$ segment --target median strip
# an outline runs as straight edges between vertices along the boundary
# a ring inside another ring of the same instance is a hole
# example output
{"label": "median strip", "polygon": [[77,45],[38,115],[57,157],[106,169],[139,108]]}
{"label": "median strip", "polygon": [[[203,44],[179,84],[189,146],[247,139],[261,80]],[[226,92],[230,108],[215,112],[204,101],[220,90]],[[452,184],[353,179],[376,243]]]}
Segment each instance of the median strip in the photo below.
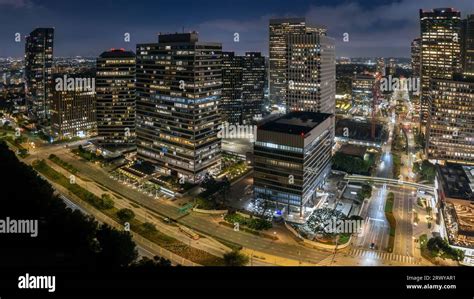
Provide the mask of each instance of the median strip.
{"label": "median strip", "polygon": [[[224,260],[204,251],[187,245],[174,238],[164,234],[156,229],[156,231],[148,229],[144,223],[132,218],[129,222],[131,230],[141,235],[147,239],[168,250],[174,253],[198,264],[209,266],[217,266],[224,265]],[[94,207],[98,209],[103,213],[117,222],[122,223],[117,214],[118,209],[112,206],[104,204],[104,199],[97,196],[75,183],[73,183],[63,175],[52,168],[43,160],[33,162],[33,168],[37,171],[41,173],[50,180],[62,186],[81,199],[89,203]]]}

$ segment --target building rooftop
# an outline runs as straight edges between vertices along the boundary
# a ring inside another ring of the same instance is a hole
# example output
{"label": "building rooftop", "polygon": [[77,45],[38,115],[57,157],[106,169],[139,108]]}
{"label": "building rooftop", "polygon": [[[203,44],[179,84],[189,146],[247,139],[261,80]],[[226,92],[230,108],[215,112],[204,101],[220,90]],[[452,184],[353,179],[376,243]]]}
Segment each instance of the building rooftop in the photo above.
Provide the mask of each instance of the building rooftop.
{"label": "building rooftop", "polygon": [[332,116],[331,114],[314,112],[292,112],[283,116],[260,125],[258,129],[261,130],[297,135],[306,134],[330,117]]}
{"label": "building rooftop", "polygon": [[193,31],[194,32],[186,33],[160,33],[158,36],[158,42],[161,43],[193,43],[198,42],[198,33]]}
{"label": "building rooftop", "polygon": [[[350,119],[341,118],[336,120],[335,136],[341,138],[345,138],[365,142],[373,142],[378,143],[385,142],[388,138],[388,132],[380,122],[376,123],[375,128],[375,138],[372,137],[372,124],[367,121],[358,121]],[[348,134],[348,136],[345,135]]]}
{"label": "building rooftop", "polygon": [[440,183],[445,193],[446,197],[457,199],[462,199],[467,200],[474,201],[474,195],[473,191],[474,185],[474,166],[466,166],[458,164],[451,163],[447,163],[445,166],[437,165],[437,170],[439,178]]}
{"label": "building rooftop", "polygon": [[459,11],[453,8],[433,8],[435,9],[428,10],[420,9],[420,14],[423,13],[441,14],[446,13],[459,13]]}
{"label": "building rooftop", "polygon": [[113,48],[108,51],[103,52],[100,56],[100,58],[119,58],[123,57],[124,58],[131,57],[135,57],[135,56],[134,52],[130,51],[126,51],[126,50],[122,48],[118,49]]}
{"label": "building rooftop", "polygon": [[366,74],[365,73],[361,74],[356,74],[353,78],[353,80],[371,80],[375,81],[375,79],[374,75],[370,74]]}
{"label": "building rooftop", "polygon": [[352,156],[362,158],[360,159],[364,159],[364,157],[367,152],[367,147],[360,146],[349,144],[342,144],[341,149],[340,147],[339,152]]}
{"label": "building rooftop", "polygon": [[305,22],[305,18],[303,17],[298,17],[294,18],[274,18],[269,20],[270,24],[274,24],[289,23],[301,23]]}

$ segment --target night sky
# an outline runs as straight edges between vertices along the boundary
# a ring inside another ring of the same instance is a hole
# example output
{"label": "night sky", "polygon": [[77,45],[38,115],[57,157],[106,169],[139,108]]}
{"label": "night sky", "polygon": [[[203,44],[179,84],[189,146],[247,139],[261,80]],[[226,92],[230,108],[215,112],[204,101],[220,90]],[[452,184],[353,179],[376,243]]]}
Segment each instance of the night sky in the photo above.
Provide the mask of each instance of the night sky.
{"label": "night sky", "polygon": [[[329,35],[336,39],[336,55],[353,57],[370,56],[382,56],[409,57],[411,40],[419,35],[418,8],[430,9],[437,7],[453,7],[461,10],[462,16],[474,12],[474,0],[445,0],[360,1],[250,0],[235,1],[225,0],[176,0],[172,1],[164,0],[105,1],[97,0],[66,1],[54,0],[43,1],[29,0],[0,0],[0,57],[12,56],[19,57],[24,53],[24,40],[20,43],[15,43],[14,37],[16,32],[26,35],[37,27],[55,27],[55,56],[98,56],[101,52],[110,48],[125,48],[135,50],[136,43],[149,42],[156,42],[158,32],[180,32],[199,31],[201,41],[222,42],[224,50],[242,53],[246,51],[260,51],[268,55],[268,20],[272,17],[284,17],[305,16],[310,23],[327,25]],[[131,43],[124,42],[124,33],[131,33]],[[237,31],[240,36],[240,42],[234,42],[234,35]],[[349,32],[349,42],[343,42],[343,35]]]}

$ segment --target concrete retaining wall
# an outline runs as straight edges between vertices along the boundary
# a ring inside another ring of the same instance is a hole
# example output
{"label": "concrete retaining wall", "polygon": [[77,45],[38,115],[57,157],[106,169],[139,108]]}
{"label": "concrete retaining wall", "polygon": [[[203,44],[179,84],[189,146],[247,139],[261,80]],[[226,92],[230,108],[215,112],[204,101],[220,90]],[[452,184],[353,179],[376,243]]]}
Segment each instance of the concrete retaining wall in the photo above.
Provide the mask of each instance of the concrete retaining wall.
{"label": "concrete retaining wall", "polygon": [[210,214],[214,215],[218,215],[227,214],[228,212],[228,210],[207,210],[195,208],[193,208],[192,211],[199,213]]}
{"label": "concrete retaining wall", "polygon": [[[320,249],[331,250],[335,250],[337,245],[330,245],[322,243],[309,240],[304,238],[292,227],[285,222],[285,227],[300,240],[303,244],[308,246],[311,247],[315,247]],[[345,244],[339,245],[337,247],[338,250],[343,249],[349,246],[352,240],[352,235],[349,240]]]}

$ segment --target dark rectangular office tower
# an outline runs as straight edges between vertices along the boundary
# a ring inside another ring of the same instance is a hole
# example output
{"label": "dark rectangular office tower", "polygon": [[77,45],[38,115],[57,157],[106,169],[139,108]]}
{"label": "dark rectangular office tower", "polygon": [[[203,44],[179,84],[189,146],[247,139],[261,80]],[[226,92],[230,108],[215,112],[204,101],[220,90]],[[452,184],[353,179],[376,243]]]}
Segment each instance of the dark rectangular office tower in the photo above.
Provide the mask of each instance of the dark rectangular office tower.
{"label": "dark rectangular office tower", "polygon": [[420,119],[422,126],[426,125],[429,112],[430,88],[430,80],[434,78],[447,79],[451,79],[453,74],[461,71],[461,17],[460,12],[451,8],[437,8],[429,11],[419,10],[421,35],[421,86],[422,90],[420,104]]}
{"label": "dark rectangular office tower", "polygon": [[218,110],[222,86],[222,47],[220,43],[206,43],[198,42],[198,34],[194,32],[178,34],[159,34],[158,43],[142,44],[137,44],[137,150],[138,158],[152,162],[160,173],[179,177],[191,182],[197,182],[203,179],[207,173],[215,174],[220,170],[221,162],[221,141],[218,137],[219,126],[223,122]]}
{"label": "dark rectangular office tower", "polygon": [[101,139],[100,142],[103,146],[110,147],[130,147],[135,145],[135,103],[136,99],[135,90],[135,54],[131,51],[126,51],[123,49],[112,49],[103,53],[97,58],[96,67],[97,121],[98,135]]}
{"label": "dark rectangular office tower", "polygon": [[421,40],[420,38],[416,38],[412,41],[411,46],[411,59],[412,75],[415,79],[420,77],[421,65]]}
{"label": "dark rectangular office tower", "polygon": [[255,122],[256,119],[260,119],[262,116],[262,109],[264,97],[265,77],[266,70],[265,65],[265,57],[258,52],[247,52],[243,58],[243,80],[242,101],[243,107],[242,118],[242,122],[248,124]]}
{"label": "dark rectangular office tower", "polygon": [[49,125],[50,112],[50,108],[52,97],[52,77],[53,55],[54,28],[37,28],[30,33],[26,38],[25,49],[25,67],[26,99],[28,110],[28,115],[40,125]]}
{"label": "dark rectangular office tower", "polygon": [[462,60],[463,72],[467,75],[474,76],[474,13],[465,17],[467,18],[462,20],[461,36],[462,48]]}
{"label": "dark rectangular office tower", "polygon": [[254,189],[255,197],[270,202],[275,209],[284,210],[287,220],[297,222],[303,222],[314,206],[314,200],[316,196],[316,191],[324,182],[331,169],[331,153],[334,137],[334,115],[324,113],[308,112],[292,112],[281,117],[258,126],[257,135],[257,140],[254,147]]}
{"label": "dark rectangular office tower", "polygon": [[264,95],[265,77],[266,68],[265,65],[265,58],[258,52],[248,52],[243,56],[239,56],[232,52],[223,52],[222,75],[223,84],[221,102],[220,100],[219,108],[223,115],[223,120],[232,123],[241,123],[249,124],[255,122],[255,120],[261,118]]}
{"label": "dark rectangular office tower", "polygon": [[234,52],[222,52],[222,83],[223,81],[221,99],[219,103],[219,109],[222,114],[223,120],[230,123],[241,123],[242,119],[242,93],[243,85],[242,87],[243,73],[243,56],[236,56]]}

